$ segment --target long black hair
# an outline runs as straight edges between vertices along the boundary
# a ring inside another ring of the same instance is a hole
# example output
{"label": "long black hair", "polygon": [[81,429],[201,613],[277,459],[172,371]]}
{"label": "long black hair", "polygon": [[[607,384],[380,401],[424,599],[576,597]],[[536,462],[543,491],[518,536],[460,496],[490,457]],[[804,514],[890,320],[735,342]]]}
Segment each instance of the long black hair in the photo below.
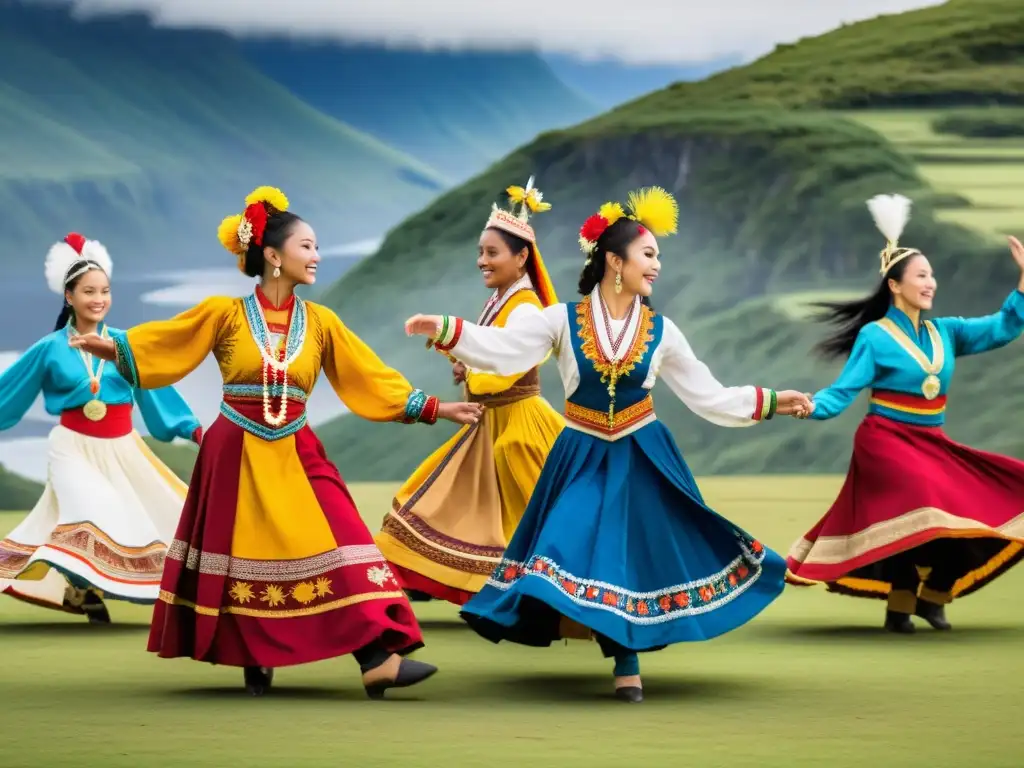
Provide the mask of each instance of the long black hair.
{"label": "long black hair", "polygon": [[884,317],[892,304],[892,293],[889,287],[889,280],[901,283],[910,263],[922,254],[914,253],[895,263],[881,280],[873,293],[862,299],[846,302],[819,302],[812,305],[821,310],[815,319],[836,326],[836,330],[817,345],[814,351],[827,359],[835,359],[848,356],[853,347],[861,328]]}
{"label": "long black hair", "polygon": [[301,217],[291,212],[285,211],[278,211],[270,206],[264,204],[267,209],[268,216],[262,239],[262,244],[258,245],[251,241],[245,254],[244,272],[247,276],[255,278],[260,277],[264,274],[266,264],[264,254],[264,248],[271,247],[280,250],[298,222],[302,221]]}
{"label": "long black hair", "polygon": [[[633,219],[622,217],[606,229],[597,240],[595,249],[581,272],[578,284],[578,293],[587,297],[603,279],[606,271],[606,257],[609,251],[625,259],[628,248],[640,235],[642,225]],[[649,297],[643,296],[640,301],[646,306],[651,307]]]}
{"label": "long black hair", "polygon": [[[94,270],[104,271],[97,263],[84,259],[74,261],[68,269],[67,274],[73,274],[78,272],[75,277],[65,283],[64,292],[73,292],[80,281],[87,272]],[[54,331],[58,331],[64,328],[74,317],[74,309],[65,297],[54,327]]]}

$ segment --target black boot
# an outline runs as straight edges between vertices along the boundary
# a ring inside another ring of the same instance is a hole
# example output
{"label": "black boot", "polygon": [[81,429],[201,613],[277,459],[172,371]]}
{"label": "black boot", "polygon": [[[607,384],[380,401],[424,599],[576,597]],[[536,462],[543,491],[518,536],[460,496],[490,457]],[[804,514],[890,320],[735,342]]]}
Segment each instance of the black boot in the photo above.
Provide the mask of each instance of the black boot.
{"label": "black boot", "polygon": [[412,602],[428,602],[434,600],[432,596],[424,592],[416,590],[406,590],[407,599]]}
{"label": "black boot", "polygon": [[[412,686],[422,682],[432,676],[438,671],[436,667],[430,664],[410,659],[402,658],[396,675],[393,680],[380,680],[363,686],[369,698],[377,700],[383,699],[386,691],[391,688],[403,688]],[[360,669],[364,674],[379,665]]]}
{"label": "black boot", "polygon": [[85,594],[81,606],[88,619],[89,623],[102,624],[111,624],[110,615],[102,598],[90,589]]}
{"label": "black boot", "polygon": [[930,602],[919,598],[917,604],[916,615],[924,619],[936,630],[944,631],[951,630],[952,626],[946,618],[944,605]]}
{"label": "black boot", "polygon": [[256,667],[244,667],[244,678],[246,691],[253,696],[262,696],[271,689],[274,674],[274,670],[270,668]]}
{"label": "black boot", "polygon": [[885,629],[890,632],[902,634],[911,634],[915,632],[915,627],[912,622],[909,614],[896,612],[891,610],[886,610]]}
{"label": "black boot", "polygon": [[617,699],[630,703],[639,703],[644,700],[642,687],[637,686],[625,686],[616,688],[615,693]]}

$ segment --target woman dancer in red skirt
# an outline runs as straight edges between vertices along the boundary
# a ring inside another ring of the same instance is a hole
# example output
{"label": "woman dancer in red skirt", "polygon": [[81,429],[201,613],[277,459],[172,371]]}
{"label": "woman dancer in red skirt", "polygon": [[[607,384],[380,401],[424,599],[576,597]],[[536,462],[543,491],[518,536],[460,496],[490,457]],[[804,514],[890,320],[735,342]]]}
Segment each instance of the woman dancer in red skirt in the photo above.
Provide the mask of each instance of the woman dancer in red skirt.
{"label": "woman dancer in red skirt", "polygon": [[870,411],[857,431],[847,480],[829,512],[791,550],[788,557],[791,583],[826,582],[831,591],[864,597],[888,598],[885,628],[898,633],[914,633],[912,614],[922,618],[936,629],[950,629],[944,608],[953,598],[974,592],[1020,560],[1024,546],[1024,462],[972,449],[952,441],[943,430],[946,395],[954,372],[955,358],[1003,347],[1024,332],[1024,246],[1015,238],[1009,238],[1011,252],[1023,274],[998,313],[980,318],[949,317],[924,320],[921,313],[931,309],[937,285],[927,258],[920,251],[896,244],[909,215],[910,201],[899,195],[874,197],[867,205],[888,243],[881,253],[881,283],[872,295],[858,302],[822,304],[838,331],[819,347],[829,357],[848,356],[848,362],[836,383],[814,395],[811,419],[825,420],[840,415],[863,389],[871,388]]}

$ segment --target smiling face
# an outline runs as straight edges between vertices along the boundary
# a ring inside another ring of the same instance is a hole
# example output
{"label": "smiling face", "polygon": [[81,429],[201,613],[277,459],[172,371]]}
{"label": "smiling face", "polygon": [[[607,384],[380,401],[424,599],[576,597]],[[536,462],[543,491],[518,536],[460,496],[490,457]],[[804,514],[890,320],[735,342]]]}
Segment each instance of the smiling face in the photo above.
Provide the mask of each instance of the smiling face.
{"label": "smiling face", "polygon": [[70,289],[65,292],[65,298],[73,310],[76,320],[88,323],[101,323],[109,312],[111,301],[111,295],[109,277],[100,269],[90,269],[78,278]]}
{"label": "smiling face", "polygon": [[479,239],[477,265],[481,272],[486,287],[493,290],[499,290],[510,286],[523,275],[529,252],[526,246],[514,252],[509,243],[509,238],[503,237],[503,233],[491,228],[483,230]]}
{"label": "smiling face", "polygon": [[316,282],[317,266],[320,259],[315,233],[309,224],[300,219],[293,223],[287,236],[279,248],[267,247],[264,256],[271,272],[276,265],[281,271],[281,277],[295,284],[312,284]]}
{"label": "smiling face", "polygon": [[907,258],[906,265],[899,279],[889,279],[889,285],[894,297],[894,301],[899,308],[926,311],[931,309],[937,289],[937,283],[928,259],[922,253]]}
{"label": "smiling face", "polygon": [[660,272],[659,248],[655,236],[645,229],[627,246],[624,260],[614,253],[608,252],[608,267],[613,272],[620,272],[623,292],[644,297],[652,296],[654,282]]}

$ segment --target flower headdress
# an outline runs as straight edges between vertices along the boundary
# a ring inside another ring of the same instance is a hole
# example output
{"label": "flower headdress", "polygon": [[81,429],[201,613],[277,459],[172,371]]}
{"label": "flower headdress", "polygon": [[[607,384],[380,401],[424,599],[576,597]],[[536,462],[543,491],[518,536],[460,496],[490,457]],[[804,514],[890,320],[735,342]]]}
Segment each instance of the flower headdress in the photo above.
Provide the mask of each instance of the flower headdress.
{"label": "flower headdress", "polygon": [[911,200],[904,196],[896,194],[894,195],[878,195],[867,201],[867,206],[878,229],[887,238],[887,245],[880,253],[880,274],[884,277],[894,265],[910,256],[921,254],[917,248],[898,247],[898,241],[909,219],[911,204]]}
{"label": "flower headdress", "polygon": [[626,217],[635,221],[658,237],[676,233],[678,222],[678,205],[674,197],[661,187],[648,187],[628,193],[627,201],[628,214],[619,202],[608,202],[602,205],[597,213],[589,217],[580,228],[579,237],[580,249],[590,258],[597,246],[597,242],[606,230],[621,218]]}
{"label": "flower headdress", "polygon": [[52,246],[47,255],[44,269],[48,287],[55,293],[64,294],[68,283],[91,269],[101,269],[109,278],[112,273],[112,261],[105,247],[100,242],[89,240],[77,233],[69,233],[62,241]]}
{"label": "flower headdress", "polygon": [[558,299],[537,245],[535,231],[529,223],[530,215],[551,210],[551,204],[543,200],[543,194],[534,185],[534,177],[530,176],[525,187],[511,186],[506,189],[510,203],[509,210],[500,209],[497,204],[492,204],[492,210],[484,229],[496,228],[523,239],[530,243],[531,257],[525,266],[540,300],[545,307],[557,303]]}
{"label": "flower headdress", "polygon": [[496,227],[532,243],[536,242],[535,232],[529,222],[530,215],[551,210],[551,204],[543,201],[543,194],[534,185],[534,177],[531,176],[525,187],[511,186],[506,189],[510,204],[509,210],[503,210],[493,203],[490,216],[484,228]]}
{"label": "flower headdress", "polygon": [[260,186],[245,198],[246,207],[242,213],[227,217],[221,223],[218,229],[218,238],[223,246],[237,257],[237,267],[244,272],[245,257],[250,244],[262,245],[265,230],[268,218],[275,213],[288,211],[289,200],[281,190],[268,186]]}

